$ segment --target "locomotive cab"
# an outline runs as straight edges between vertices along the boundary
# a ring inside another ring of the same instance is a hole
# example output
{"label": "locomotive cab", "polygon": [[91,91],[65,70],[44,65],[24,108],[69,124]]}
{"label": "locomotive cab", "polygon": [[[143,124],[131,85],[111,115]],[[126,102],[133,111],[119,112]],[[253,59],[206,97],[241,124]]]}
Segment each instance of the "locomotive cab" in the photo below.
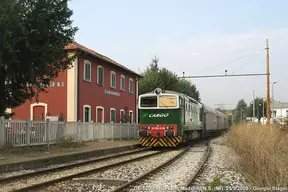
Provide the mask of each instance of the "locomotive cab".
{"label": "locomotive cab", "polygon": [[157,87],[153,92],[145,94],[139,96],[139,103],[140,125],[140,129],[138,133],[140,138],[140,143],[144,146],[157,146],[159,145],[163,147],[171,146],[175,146],[183,139],[179,139],[178,136],[180,121],[180,114],[181,112],[179,108],[179,95],[171,92],[166,92]]}

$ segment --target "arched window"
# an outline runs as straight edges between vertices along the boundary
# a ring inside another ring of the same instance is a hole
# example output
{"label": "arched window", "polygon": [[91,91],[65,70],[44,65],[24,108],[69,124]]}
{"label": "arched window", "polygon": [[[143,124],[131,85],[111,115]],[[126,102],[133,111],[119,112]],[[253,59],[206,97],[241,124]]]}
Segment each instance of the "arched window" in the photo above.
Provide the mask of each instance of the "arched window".
{"label": "arched window", "polygon": [[116,89],[116,73],[113,71],[111,71],[110,74],[110,87]]}
{"label": "arched window", "polygon": [[102,86],[104,85],[104,69],[100,64],[97,68],[97,84],[98,84]]}
{"label": "arched window", "polygon": [[83,122],[90,122],[91,120],[91,106],[89,105],[83,105]]}
{"label": "arched window", "polygon": [[91,82],[91,63],[87,60],[85,60],[84,63],[84,80],[90,82]]}

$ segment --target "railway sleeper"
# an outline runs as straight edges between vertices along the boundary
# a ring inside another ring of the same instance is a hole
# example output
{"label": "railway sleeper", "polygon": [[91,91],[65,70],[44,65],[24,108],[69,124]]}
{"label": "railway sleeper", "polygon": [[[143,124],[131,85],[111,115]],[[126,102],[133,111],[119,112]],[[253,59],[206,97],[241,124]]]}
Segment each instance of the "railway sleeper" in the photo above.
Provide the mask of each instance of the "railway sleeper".
{"label": "railway sleeper", "polygon": [[124,184],[128,182],[128,180],[117,179],[113,178],[73,178],[72,181],[73,182],[85,184],[97,185],[102,184],[110,186],[119,186]]}

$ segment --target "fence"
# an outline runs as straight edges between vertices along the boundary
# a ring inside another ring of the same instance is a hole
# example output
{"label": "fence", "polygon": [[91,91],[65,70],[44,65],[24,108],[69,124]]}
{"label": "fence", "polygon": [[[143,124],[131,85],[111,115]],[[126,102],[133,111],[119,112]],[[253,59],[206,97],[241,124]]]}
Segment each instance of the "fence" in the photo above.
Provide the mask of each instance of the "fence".
{"label": "fence", "polygon": [[1,117],[0,122],[0,146],[7,144],[15,146],[24,146],[43,145],[47,144],[47,145],[56,143],[58,139],[68,136],[72,136],[79,141],[91,141],[103,139],[117,139],[134,138],[138,137],[139,124],[127,124],[105,123],[68,122],[54,121],[48,121],[12,120],[7,120]]}

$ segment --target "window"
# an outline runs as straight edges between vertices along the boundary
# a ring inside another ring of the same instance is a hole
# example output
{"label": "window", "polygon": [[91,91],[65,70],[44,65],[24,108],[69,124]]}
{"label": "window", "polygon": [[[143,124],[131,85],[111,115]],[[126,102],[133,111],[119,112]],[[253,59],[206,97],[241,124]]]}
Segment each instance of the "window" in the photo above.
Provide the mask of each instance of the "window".
{"label": "window", "polygon": [[177,98],[176,96],[162,95],[163,96],[159,96],[159,107],[177,107]]}
{"label": "window", "polygon": [[91,82],[91,63],[89,61],[85,60],[84,63],[84,80],[90,82]]}
{"label": "window", "polygon": [[116,121],[116,110],[114,108],[110,108],[110,121],[111,123],[115,123]]}
{"label": "window", "polygon": [[104,107],[100,106],[96,106],[96,122],[104,123]]}
{"label": "window", "polygon": [[141,107],[157,107],[157,96],[148,96],[144,97],[141,97],[140,104]]}
{"label": "window", "polygon": [[129,110],[129,123],[133,123],[133,111],[131,110]]}
{"label": "window", "polygon": [[134,83],[133,79],[130,78],[129,81],[129,92],[132,93],[133,93],[134,89]]}
{"label": "window", "polygon": [[116,89],[116,73],[113,71],[111,71],[110,76],[110,87]]}
{"label": "window", "polygon": [[97,68],[97,84],[102,85],[103,87],[104,83],[104,68],[103,67],[99,65]]}
{"label": "window", "polygon": [[125,76],[123,75],[121,75],[120,86],[120,90],[125,91]]}
{"label": "window", "polygon": [[84,105],[83,108],[83,122],[90,122],[91,120],[91,107],[88,105]]}

